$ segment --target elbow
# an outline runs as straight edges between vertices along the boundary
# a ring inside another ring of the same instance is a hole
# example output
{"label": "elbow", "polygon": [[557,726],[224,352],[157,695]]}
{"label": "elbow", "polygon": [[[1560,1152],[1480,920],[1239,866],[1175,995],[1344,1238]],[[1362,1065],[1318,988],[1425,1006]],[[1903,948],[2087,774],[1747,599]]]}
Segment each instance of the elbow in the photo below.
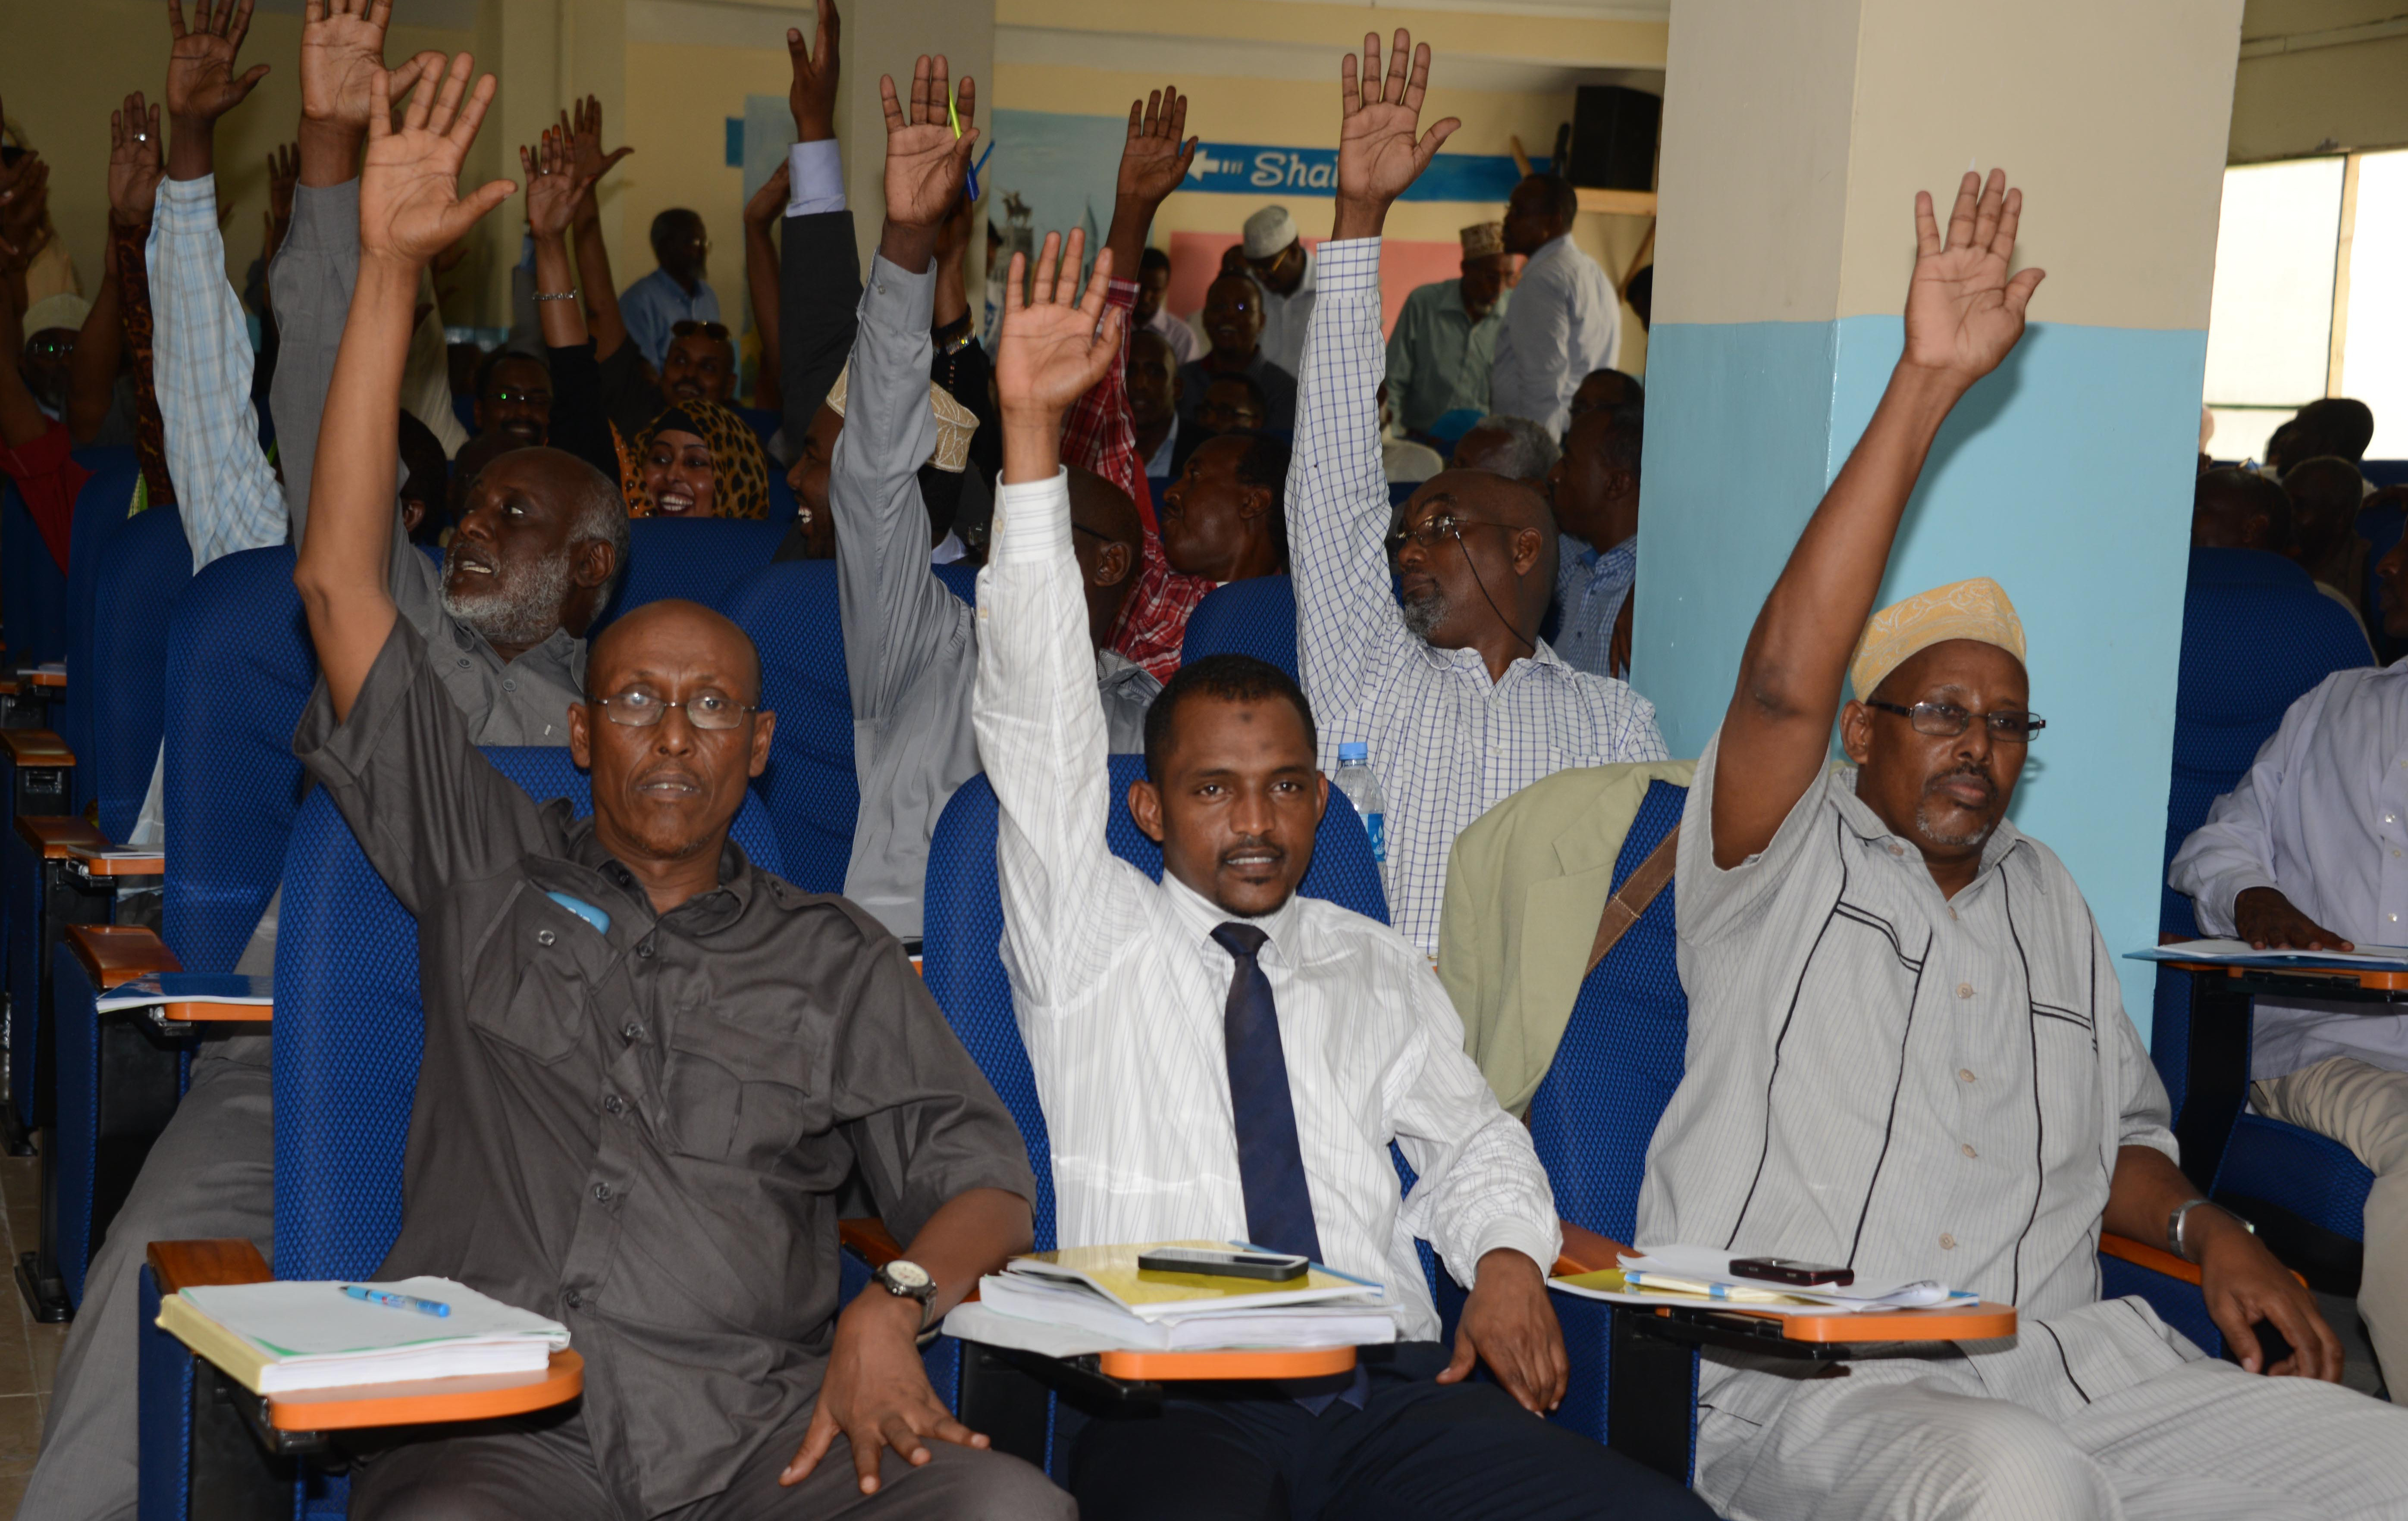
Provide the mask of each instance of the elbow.
{"label": "elbow", "polygon": [[306,613],[314,626],[332,608],[340,591],[337,577],[330,575],[322,562],[313,561],[305,551],[296,560],[293,579]]}

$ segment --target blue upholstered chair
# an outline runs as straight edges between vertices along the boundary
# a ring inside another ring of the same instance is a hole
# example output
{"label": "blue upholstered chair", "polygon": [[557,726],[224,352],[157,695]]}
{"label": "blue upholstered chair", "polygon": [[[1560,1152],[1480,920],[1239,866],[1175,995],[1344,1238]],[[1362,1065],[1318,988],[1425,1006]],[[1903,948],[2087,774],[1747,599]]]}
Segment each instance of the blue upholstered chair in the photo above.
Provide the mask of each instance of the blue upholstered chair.
{"label": "blue upholstered chair", "polygon": [[1297,612],[1292,582],[1286,574],[1230,582],[1208,593],[1193,610],[1186,624],[1181,657],[1183,664],[1214,654],[1252,655],[1278,667],[1294,678],[1297,676]]}
{"label": "blue upholstered chair", "polygon": [[[60,568],[13,483],[0,483],[0,637],[5,637],[11,669],[66,659],[70,642],[68,581],[79,533],[70,527],[69,568]],[[76,501],[78,519],[85,515],[88,503],[94,517],[123,519],[140,471],[131,448],[92,448],[71,451],[76,462],[93,474]]]}
{"label": "blue upholstered chair", "polygon": [[[1553,1185],[1558,1212],[1565,1220],[1619,1242],[1631,1242],[1647,1151],[1661,1115],[1684,1073],[1689,1009],[1677,967],[1676,892],[1670,883],[1584,981],[1547,1075],[1534,1093],[1527,1115],[1532,1140]],[[1654,1360],[1656,1381],[1686,1358],[1691,1400],[1695,1393],[1695,1353],[1658,1343],[1652,1349],[1617,1331],[1610,1306],[1558,1294],[1555,1300],[1573,1369],[1566,1400],[1552,1418],[1601,1442],[1609,1440],[1686,1482],[1691,1476],[1694,1416],[1666,1415],[1657,1381],[1647,1393],[1627,1387],[1618,1400],[1612,1375],[1632,1356]],[[2164,1319],[2215,1356],[2224,1349],[2196,1286],[2102,1251],[2103,1295],[2143,1295]],[[1613,883],[1616,891],[1680,820],[1688,789],[1659,781],[1652,784],[1616,860]]]}
{"label": "blue upholstered chair", "polygon": [[[2170,861],[2218,798],[2235,787],[2293,703],[2335,671],[2369,664],[2372,658],[2358,622],[2287,560],[2259,551],[2193,549],[2186,604],[2164,860]],[[2258,1224],[2272,1245],[2324,1289],[2354,1292],[2364,1200],[2372,1175],[2344,1145],[2306,1130],[2240,1111],[2246,1080],[2247,1031],[2222,1026],[2193,1034],[2194,977],[2161,969],[2157,986],[2151,1053],[2172,1100],[2186,1169],[2198,1184]],[[2199,933],[2191,900],[2163,887],[2160,930],[2183,939]]]}
{"label": "blue upholstered chair", "polygon": [[754,784],[775,824],[788,880],[810,891],[838,892],[842,888],[858,808],[853,723],[833,561],[805,561],[766,565],[739,576],[714,605],[746,631],[759,650],[763,665],[763,705],[778,714],[770,764]]}
{"label": "blue upholstered chair", "polygon": [[[276,1149],[275,1268],[280,1279],[371,1278],[400,1227],[403,1163],[423,1035],[415,922],[386,888],[325,793],[315,790],[298,811],[285,857],[278,952],[275,1039]],[[141,1345],[141,1515],[144,1521],[181,1521],[194,1514],[194,1359],[154,1324],[158,1292],[146,1267]],[[580,814],[591,810],[589,784],[561,747],[487,748],[494,766],[538,799],[567,796]],[[348,1482],[306,1464],[281,1481],[294,1484],[292,1515],[340,1517],[348,1499]],[[749,795],[731,830],[759,869],[779,872],[778,845],[765,807]]]}
{"label": "blue upholstered chair", "polygon": [[933,572],[959,600],[972,607],[976,606],[976,582],[980,567],[966,561],[957,561],[947,564],[932,566]]}
{"label": "blue upholstered chair", "polygon": [[724,519],[681,519],[644,517],[629,522],[631,542],[626,576],[616,598],[596,629],[627,611],[651,601],[678,598],[715,607],[738,578],[768,562],[788,531],[785,522]]}

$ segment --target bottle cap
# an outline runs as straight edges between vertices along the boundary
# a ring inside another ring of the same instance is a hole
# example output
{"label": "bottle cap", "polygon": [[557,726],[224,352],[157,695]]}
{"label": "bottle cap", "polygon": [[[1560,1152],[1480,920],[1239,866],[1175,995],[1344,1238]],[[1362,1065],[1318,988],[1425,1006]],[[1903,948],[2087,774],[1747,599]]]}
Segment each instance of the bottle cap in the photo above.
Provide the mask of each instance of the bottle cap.
{"label": "bottle cap", "polygon": [[1363,742],[1347,742],[1340,744],[1339,754],[1340,764],[1356,763],[1368,763],[1368,744]]}

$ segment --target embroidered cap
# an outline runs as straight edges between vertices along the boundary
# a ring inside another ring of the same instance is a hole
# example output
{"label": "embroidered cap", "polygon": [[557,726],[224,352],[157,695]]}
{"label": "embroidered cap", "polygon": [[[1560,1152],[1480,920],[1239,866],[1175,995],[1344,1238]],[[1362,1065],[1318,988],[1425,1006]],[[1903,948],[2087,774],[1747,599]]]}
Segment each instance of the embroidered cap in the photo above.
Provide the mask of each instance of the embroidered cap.
{"label": "embroidered cap", "polygon": [[[959,474],[966,470],[970,442],[979,423],[975,415],[932,379],[929,386],[930,403],[937,425],[938,436],[935,449],[927,462],[945,472]],[[826,397],[825,405],[841,418],[846,412],[850,368],[849,362]]]}
{"label": "embroidered cap", "polygon": [[1966,639],[1995,645],[2022,660],[2026,657],[2026,632],[2003,588],[1988,577],[1977,577],[1926,590],[1875,613],[1867,625],[1850,666],[1850,679],[1858,700],[1869,699],[1891,672],[1915,653],[1943,641]]}

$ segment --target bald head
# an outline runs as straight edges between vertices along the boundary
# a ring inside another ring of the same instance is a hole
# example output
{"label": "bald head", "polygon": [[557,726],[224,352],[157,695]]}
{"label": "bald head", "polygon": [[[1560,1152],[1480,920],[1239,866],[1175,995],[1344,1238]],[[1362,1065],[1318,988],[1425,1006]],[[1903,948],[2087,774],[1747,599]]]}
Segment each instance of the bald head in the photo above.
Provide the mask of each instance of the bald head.
{"label": "bald head", "polygon": [[1068,472],[1073,528],[1135,550],[1142,545],[1142,524],[1136,506],[1125,493],[1096,473],[1073,465]]}
{"label": "bald head", "polygon": [[1534,649],[1538,629],[1553,594],[1558,547],[1555,518],[1542,494],[1532,484],[1483,470],[1459,468],[1445,470],[1418,488],[1403,511],[1405,535],[1397,555],[1406,624],[1436,648],[1477,647],[1498,677],[1511,659]]}
{"label": "bald head", "polygon": [[665,663],[671,656],[722,677],[728,694],[747,705],[760,703],[763,677],[757,649],[743,630],[723,615],[695,602],[666,598],[634,608],[611,623],[590,644],[586,687],[597,696],[608,696]]}

